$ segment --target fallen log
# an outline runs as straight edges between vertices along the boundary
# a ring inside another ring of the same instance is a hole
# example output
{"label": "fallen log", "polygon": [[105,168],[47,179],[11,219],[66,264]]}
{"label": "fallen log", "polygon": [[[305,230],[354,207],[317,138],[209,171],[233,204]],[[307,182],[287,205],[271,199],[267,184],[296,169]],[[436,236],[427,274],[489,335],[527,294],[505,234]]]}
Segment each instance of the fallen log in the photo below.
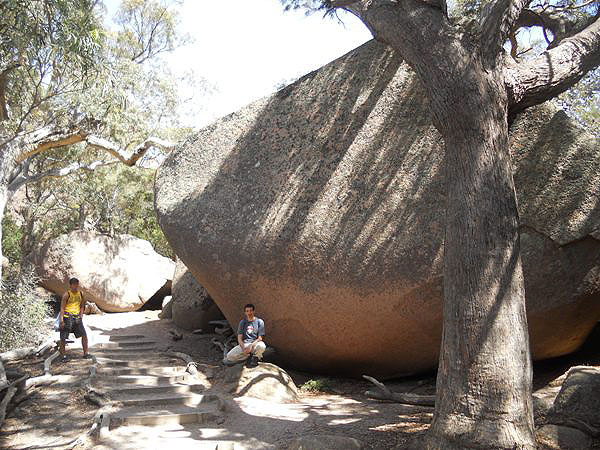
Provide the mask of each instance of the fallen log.
{"label": "fallen log", "polygon": [[10,351],[5,352],[0,354],[0,360],[5,362],[10,361],[21,359],[33,355],[35,355],[36,351],[36,347],[27,347],[25,348],[17,349]]}
{"label": "fallen log", "polygon": [[421,406],[434,407],[435,405],[435,395],[425,395],[394,392],[390,391],[385,385],[374,378],[363,374],[363,378],[372,383],[379,389],[375,391],[366,391],[365,393],[366,397],[382,400],[405,404]]}
{"label": "fallen log", "polygon": [[35,354],[38,356],[40,356],[44,353],[49,349],[55,345],[55,341],[53,339],[49,339],[37,347]]}

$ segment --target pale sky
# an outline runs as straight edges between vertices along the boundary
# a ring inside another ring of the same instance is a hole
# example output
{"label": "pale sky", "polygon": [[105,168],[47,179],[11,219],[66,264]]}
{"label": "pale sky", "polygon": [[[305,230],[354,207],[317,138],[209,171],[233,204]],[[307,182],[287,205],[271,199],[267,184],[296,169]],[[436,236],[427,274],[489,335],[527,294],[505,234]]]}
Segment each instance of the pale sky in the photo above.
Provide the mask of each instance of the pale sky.
{"label": "pale sky", "polygon": [[[316,13],[308,17],[302,12],[284,12],[279,0],[185,0],[181,12],[181,31],[192,36],[194,42],[175,51],[167,57],[170,68],[177,74],[183,74],[190,69],[216,87],[216,91],[207,98],[198,90],[193,101],[203,104],[205,109],[185,118],[185,123],[196,128],[208,124],[216,118],[234,111],[251,102],[274,91],[276,85],[282,81],[297,78],[337,58],[370,39],[372,35],[361,22],[351,14],[341,14],[344,24]],[[119,0],[106,0],[109,12],[116,10]]]}

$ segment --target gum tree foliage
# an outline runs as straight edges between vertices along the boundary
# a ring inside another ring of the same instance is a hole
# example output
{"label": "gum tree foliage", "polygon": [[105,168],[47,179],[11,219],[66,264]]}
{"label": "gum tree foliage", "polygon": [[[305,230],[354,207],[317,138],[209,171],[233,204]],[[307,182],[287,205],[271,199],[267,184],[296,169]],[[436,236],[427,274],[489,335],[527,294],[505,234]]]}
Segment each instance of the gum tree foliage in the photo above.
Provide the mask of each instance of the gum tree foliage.
{"label": "gum tree foliage", "polygon": [[[598,0],[490,0],[457,4],[449,11],[445,0],[282,0],[286,8],[333,14],[342,9],[354,14],[366,25],[376,39],[397,51],[418,76],[429,99],[432,119],[445,144],[446,201],[446,220],[444,255],[444,313],[442,342],[437,380],[436,407],[432,423],[425,437],[414,447],[422,449],[536,449],[532,408],[532,377],[519,238],[519,220],[508,143],[509,123],[523,110],[564,94],[600,64],[600,16]],[[583,121],[588,110],[584,99],[571,103]],[[535,29],[541,39],[532,39],[533,46],[527,47],[526,34]]]}
{"label": "gum tree foliage", "polygon": [[[188,39],[177,32],[179,2],[164,0],[123,0],[110,28],[101,2],[86,0],[7,0],[0,3],[1,56],[0,75],[0,211],[18,190],[30,185],[25,196],[19,195],[19,207],[25,232],[22,241],[22,254],[29,251],[41,231],[67,231],[72,214],[59,213],[59,204],[78,205],[87,217],[87,226],[102,232],[134,232],[131,219],[126,227],[112,226],[113,216],[124,213],[112,210],[106,202],[92,203],[109,184],[120,183],[115,189],[117,202],[133,204],[130,193],[137,192],[140,205],[148,206],[150,188],[149,175],[134,175],[134,171],[116,169],[117,164],[134,167],[159,156],[174,145],[169,141],[180,139],[187,131],[180,126],[177,111],[180,104],[177,85],[181,81],[172,76],[161,57],[183,43]],[[109,165],[94,182],[90,173]],[[140,233],[156,234],[157,227],[151,224]],[[64,199],[69,193],[72,197],[67,203]],[[141,192],[136,183],[144,183]]]}
{"label": "gum tree foliage", "polygon": [[43,338],[46,331],[44,321],[48,313],[48,308],[44,300],[36,292],[37,279],[31,271],[14,272],[0,283],[0,322],[2,326],[0,330],[0,352],[7,351],[26,346],[39,343]]}

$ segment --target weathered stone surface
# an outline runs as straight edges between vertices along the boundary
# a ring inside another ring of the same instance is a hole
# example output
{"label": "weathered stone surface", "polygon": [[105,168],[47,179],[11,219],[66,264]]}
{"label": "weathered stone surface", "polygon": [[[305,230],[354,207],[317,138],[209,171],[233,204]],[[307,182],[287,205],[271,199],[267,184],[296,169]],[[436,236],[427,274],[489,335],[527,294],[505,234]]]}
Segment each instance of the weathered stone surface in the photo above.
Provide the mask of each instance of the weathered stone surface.
{"label": "weathered stone surface", "polygon": [[127,235],[111,237],[87,231],[75,231],[50,241],[33,257],[43,287],[62,296],[68,288],[68,280],[72,277],[79,278],[85,298],[93,302],[104,311],[113,312],[133,311],[138,309],[172,278],[175,266],[173,261],[156,253],[149,242]]}
{"label": "weathered stone surface", "polygon": [[283,369],[273,364],[267,363],[259,363],[258,367],[248,368],[242,364],[238,364],[227,368],[224,377],[224,381],[229,391],[239,396],[246,396],[266,400],[277,403],[295,403],[299,401],[298,390],[294,382]]}
{"label": "weathered stone surface", "polygon": [[358,440],[349,437],[333,435],[315,435],[313,436],[304,436],[293,441],[288,448],[288,450],[346,450],[361,449],[362,446]]}
{"label": "weathered stone surface", "polygon": [[189,330],[202,329],[207,330],[213,328],[208,324],[212,320],[220,320],[225,318],[205,288],[198,283],[194,277],[180,259],[177,259],[172,289],[172,301],[171,305],[173,322],[180,327]]}
{"label": "weathered stone surface", "polygon": [[159,314],[159,318],[162,319],[172,319],[172,296],[168,296],[163,299],[161,314],[160,312]]}
{"label": "weathered stone surface", "polygon": [[586,434],[577,429],[569,427],[557,425],[545,425],[536,431],[536,438],[538,445],[538,449],[543,450],[586,450],[592,448],[592,439]]}
{"label": "weathered stone surface", "polygon": [[560,390],[560,386],[547,386],[538,390],[533,393],[533,406],[535,423],[544,423],[549,413]]}
{"label": "weathered stone surface", "polygon": [[[445,196],[442,140],[432,125],[424,92],[417,79],[394,53],[372,41],[267,98],[261,99],[205,128],[170,155],[157,172],[155,188],[158,220],[173,248],[235,327],[245,302],[256,303],[258,315],[266,320],[267,340],[290,365],[322,372],[385,375],[431,369],[437,365],[442,325],[442,274]],[[574,125],[564,113],[545,105],[521,116],[512,124],[511,141],[522,228],[522,252],[532,350],[537,360],[575,351],[600,317],[600,243],[594,235],[600,224],[600,176],[600,147],[597,140]]]}
{"label": "weathered stone surface", "polygon": [[570,369],[550,412],[548,413],[547,422],[560,425],[566,425],[580,430],[587,433],[600,434],[600,367],[577,366]]}

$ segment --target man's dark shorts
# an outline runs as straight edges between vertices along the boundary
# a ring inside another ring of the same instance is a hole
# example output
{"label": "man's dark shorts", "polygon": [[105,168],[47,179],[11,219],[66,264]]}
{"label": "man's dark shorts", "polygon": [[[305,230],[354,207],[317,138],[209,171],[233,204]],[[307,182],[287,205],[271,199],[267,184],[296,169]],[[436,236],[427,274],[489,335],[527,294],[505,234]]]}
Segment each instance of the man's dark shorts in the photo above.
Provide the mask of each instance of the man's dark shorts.
{"label": "man's dark shorts", "polygon": [[64,340],[68,339],[70,333],[74,334],[76,338],[80,338],[87,335],[83,324],[81,316],[76,315],[64,314],[64,327],[60,331],[60,339]]}

